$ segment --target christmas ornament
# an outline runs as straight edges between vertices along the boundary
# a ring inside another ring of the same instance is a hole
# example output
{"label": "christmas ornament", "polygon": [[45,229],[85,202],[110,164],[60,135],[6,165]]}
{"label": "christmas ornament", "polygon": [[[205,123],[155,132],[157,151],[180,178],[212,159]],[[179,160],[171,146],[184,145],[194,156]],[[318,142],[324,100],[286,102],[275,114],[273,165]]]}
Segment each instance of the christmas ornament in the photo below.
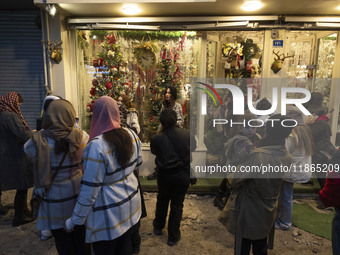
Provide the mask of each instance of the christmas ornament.
{"label": "christmas ornament", "polygon": [[109,49],[107,56],[112,59],[113,57],[114,59],[114,53],[115,55],[114,51],[110,50]]}
{"label": "christmas ornament", "polygon": [[108,42],[106,43],[111,44],[116,44],[117,40],[114,35],[113,32],[111,35],[107,36]]}

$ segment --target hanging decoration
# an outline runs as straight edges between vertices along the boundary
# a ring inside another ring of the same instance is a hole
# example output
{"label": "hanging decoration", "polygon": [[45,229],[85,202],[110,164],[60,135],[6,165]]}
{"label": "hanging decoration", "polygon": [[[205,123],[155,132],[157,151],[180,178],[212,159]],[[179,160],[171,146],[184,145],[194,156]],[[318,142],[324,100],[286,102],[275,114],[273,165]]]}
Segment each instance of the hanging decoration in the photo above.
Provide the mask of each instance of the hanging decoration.
{"label": "hanging decoration", "polygon": [[271,70],[275,73],[274,74],[278,73],[281,69],[284,61],[286,58],[290,58],[295,56],[288,56],[288,52],[286,57],[284,53],[283,54],[279,54],[279,50],[278,52],[275,52],[273,49],[273,54],[277,56],[277,58],[274,57],[274,61],[271,66]]}
{"label": "hanging decoration", "polygon": [[92,112],[94,102],[101,96],[106,95],[116,99],[121,95],[125,94],[130,96],[132,99],[133,95],[132,86],[130,82],[127,81],[127,77],[129,73],[128,63],[129,62],[125,60],[120,52],[120,46],[117,42],[116,36],[112,33],[108,35],[102,45],[103,51],[99,54],[99,58],[93,60],[93,65],[96,69],[92,83],[92,87],[90,91],[90,95],[91,101],[87,106],[87,111]]}
{"label": "hanging decoration", "polygon": [[152,41],[144,42],[144,40],[142,40],[142,42],[136,45],[133,51],[133,53],[136,57],[138,66],[144,71],[148,71],[152,69],[153,69],[156,64],[156,54],[158,51],[158,45],[156,41]]}
{"label": "hanging decoration", "polygon": [[58,64],[61,62],[62,58],[62,50],[61,46],[63,42],[61,41],[62,42],[57,41],[57,43],[52,42],[51,44],[48,40],[47,42],[42,40],[41,42],[47,45],[48,47],[49,52],[51,60]]}

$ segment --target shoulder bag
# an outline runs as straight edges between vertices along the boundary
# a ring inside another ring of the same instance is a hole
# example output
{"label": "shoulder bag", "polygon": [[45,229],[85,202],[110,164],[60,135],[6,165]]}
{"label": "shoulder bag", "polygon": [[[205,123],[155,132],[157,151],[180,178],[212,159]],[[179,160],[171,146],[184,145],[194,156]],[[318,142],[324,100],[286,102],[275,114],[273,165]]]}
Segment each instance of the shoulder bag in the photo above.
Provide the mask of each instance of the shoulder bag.
{"label": "shoulder bag", "polygon": [[[42,201],[44,196],[40,196],[36,195],[33,191],[32,197],[30,201],[32,216],[33,220],[37,219],[40,205]],[[65,152],[55,172],[52,177],[51,182],[51,186],[60,169],[66,157],[67,153],[68,152]],[[45,189],[45,194],[51,188],[49,187]]]}

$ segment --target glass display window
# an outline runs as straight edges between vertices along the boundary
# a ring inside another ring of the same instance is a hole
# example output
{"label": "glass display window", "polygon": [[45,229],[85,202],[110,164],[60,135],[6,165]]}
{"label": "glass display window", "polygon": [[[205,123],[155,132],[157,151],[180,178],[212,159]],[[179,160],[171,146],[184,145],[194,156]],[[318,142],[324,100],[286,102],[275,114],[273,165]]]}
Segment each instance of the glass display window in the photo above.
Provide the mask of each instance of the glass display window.
{"label": "glass display window", "polygon": [[[172,84],[177,90],[177,101],[182,105],[184,116],[184,125],[189,125],[187,119],[189,114],[185,107],[189,108],[189,81],[191,77],[197,77],[201,37],[195,32],[183,32],[179,31],[171,32],[127,31],[88,30],[80,30],[77,37],[77,75],[78,85],[80,126],[85,129],[89,129],[94,102],[101,96],[106,95],[112,97],[118,102],[119,96],[128,96],[131,105],[126,106],[128,113],[135,111],[138,115],[140,130],[139,136],[143,142],[149,142],[151,136],[157,132],[159,124],[159,116],[162,105],[165,87]],[[129,125],[125,115],[121,114],[121,120],[125,125]]]}

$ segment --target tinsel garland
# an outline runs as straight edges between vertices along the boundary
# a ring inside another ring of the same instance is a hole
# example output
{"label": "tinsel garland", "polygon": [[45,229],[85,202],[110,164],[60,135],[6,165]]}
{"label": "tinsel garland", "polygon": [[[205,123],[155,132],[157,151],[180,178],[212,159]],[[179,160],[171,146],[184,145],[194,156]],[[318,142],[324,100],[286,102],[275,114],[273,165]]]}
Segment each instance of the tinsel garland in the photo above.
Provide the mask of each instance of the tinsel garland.
{"label": "tinsel garland", "polygon": [[[190,31],[176,31],[172,32],[164,31],[147,31],[149,32],[141,31],[115,31],[115,33],[118,37],[122,37],[125,39],[129,39],[142,41],[143,39],[152,40],[177,40],[185,35],[186,32],[186,37],[192,38],[194,39],[198,39],[197,34],[196,32]],[[92,38],[95,34],[99,39],[104,39],[108,32],[105,30],[91,30],[91,36]]]}

